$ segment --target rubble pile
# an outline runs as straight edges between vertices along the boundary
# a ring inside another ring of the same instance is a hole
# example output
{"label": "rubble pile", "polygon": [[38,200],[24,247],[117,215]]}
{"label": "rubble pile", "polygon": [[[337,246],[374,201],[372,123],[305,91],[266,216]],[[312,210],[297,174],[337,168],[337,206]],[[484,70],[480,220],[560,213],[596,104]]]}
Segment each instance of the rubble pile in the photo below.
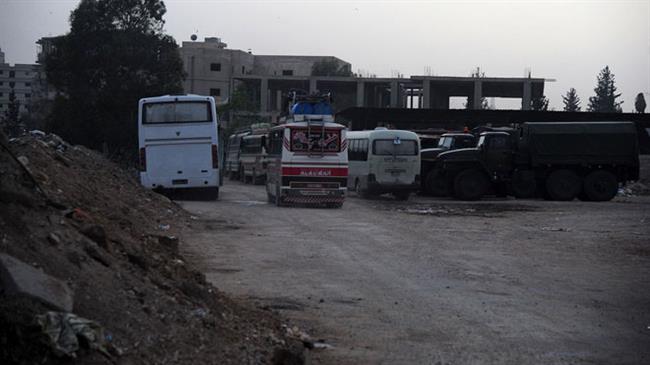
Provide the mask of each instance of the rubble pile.
{"label": "rubble pile", "polygon": [[303,363],[303,343],[286,332],[286,326],[274,314],[231,299],[205,281],[205,276],[190,266],[179,253],[178,247],[182,242],[182,231],[191,225],[190,217],[180,207],[165,197],[142,188],[134,177],[134,173],[126,171],[97,153],[80,146],[71,146],[55,135],[34,131],[28,135],[9,141],[0,134],[0,364],[60,363],[127,364],[155,363],[184,364]]}

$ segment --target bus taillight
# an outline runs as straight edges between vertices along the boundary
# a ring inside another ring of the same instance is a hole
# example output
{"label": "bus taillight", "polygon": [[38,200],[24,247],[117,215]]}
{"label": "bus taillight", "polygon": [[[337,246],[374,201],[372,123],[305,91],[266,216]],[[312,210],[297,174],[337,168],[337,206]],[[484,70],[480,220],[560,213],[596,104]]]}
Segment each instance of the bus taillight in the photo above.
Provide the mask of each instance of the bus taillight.
{"label": "bus taillight", "polygon": [[144,147],[139,149],[139,154],[140,170],[142,171],[146,171],[146,150]]}
{"label": "bus taillight", "polygon": [[219,165],[218,158],[218,152],[217,145],[213,144],[212,145],[212,166],[214,169],[218,169]]}

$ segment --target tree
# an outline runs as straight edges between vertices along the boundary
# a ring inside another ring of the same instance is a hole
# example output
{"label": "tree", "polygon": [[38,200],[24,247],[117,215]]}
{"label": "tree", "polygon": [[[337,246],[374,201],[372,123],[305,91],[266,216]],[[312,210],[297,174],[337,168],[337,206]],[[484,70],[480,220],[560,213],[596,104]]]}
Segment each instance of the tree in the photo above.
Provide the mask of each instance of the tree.
{"label": "tree", "polygon": [[20,135],[22,128],[22,121],[20,115],[20,102],[16,98],[15,93],[12,88],[9,94],[9,102],[8,107],[4,114],[2,122],[2,128],[7,136],[14,137]]}
{"label": "tree", "polygon": [[567,92],[566,96],[562,96],[564,105],[564,111],[571,112],[576,112],[581,111],[580,103],[580,99],[577,94],[576,90],[573,88],[569,88],[571,89]]}
{"label": "tree", "polygon": [[349,77],[354,76],[350,69],[349,65],[345,64],[341,65],[336,59],[324,59],[319,61],[313,62],[311,74],[313,76],[338,76]]}
{"label": "tree", "polygon": [[589,98],[588,112],[622,112],[621,104],[623,103],[622,101],[618,102],[615,100],[622,95],[616,93],[616,89],[614,75],[610,70],[608,66],[601,70],[597,78],[597,85],[594,90],[596,94],[595,96]]}
{"label": "tree", "polygon": [[545,98],[547,97],[543,95],[541,96],[536,98],[532,98],[531,103],[531,110],[538,111],[547,111],[549,102],[548,98]]}
{"label": "tree", "polygon": [[183,66],[176,42],[169,36],[162,33],[164,22],[165,6],[161,0],[82,0],[70,17],[71,29],[69,33],[54,40],[54,51],[45,58],[45,68],[48,80],[58,91],[47,127],[72,142],[98,149],[105,143],[113,150],[129,151],[134,158],[137,144],[137,106],[139,98],[156,95],[182,93]]}
{"label": "tree", "polygon": [[646,101],[645,101],[643,93],[638,93],[635,100],[635,109],[637,113],[644,113],[646,108]]}

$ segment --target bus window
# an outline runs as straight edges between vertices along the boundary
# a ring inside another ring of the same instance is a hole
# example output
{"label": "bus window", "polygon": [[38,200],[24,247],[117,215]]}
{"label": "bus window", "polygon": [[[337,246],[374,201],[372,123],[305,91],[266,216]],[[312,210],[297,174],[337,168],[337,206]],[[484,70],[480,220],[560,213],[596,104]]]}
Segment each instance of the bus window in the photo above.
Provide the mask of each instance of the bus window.
{"label": "bus window", "polygon": [[143,124],[172,123],[189,123],[212,122],[210,104],[207,102],[175,102],[149,103],[145,104],[145,108],[143,116]]}
{"label": "bus window", "polygon": [[373,155],[418,155],[418,149],[416,141],[412,140],[400,140],[399,143],[395,143],[395,140],[375,140],[373,143]]}

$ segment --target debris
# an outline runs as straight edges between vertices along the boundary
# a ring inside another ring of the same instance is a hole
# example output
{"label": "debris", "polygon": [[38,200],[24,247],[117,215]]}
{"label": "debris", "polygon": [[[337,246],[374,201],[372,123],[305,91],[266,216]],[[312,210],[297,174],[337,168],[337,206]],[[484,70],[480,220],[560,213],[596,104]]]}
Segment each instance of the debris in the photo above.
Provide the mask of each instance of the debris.
{"label": "debris", "polygon": [[42,131],[38,130],[32,130],[29,132],[31,136],[38,137],[45,137],[46,135],[46,133]]}
{"label": "debris", "polygon": [[6,294],[21,293],[37,298],[60,310],[67,311],[72,311],[73,305],[73,292],[65,282],[48,275],[41,271],[13,257],[6,254],[0,254],[0,282],[2,291]]}
{"label": "debris", "polygon": [[542,227],[541,230],[543,231],[547,231],[564,232],[568,232],[571,230],[567,228],[545,227]]}
{"label": "debris", "polygon": [[22,156],[18,156],[17,159],[23,166],[27,167],[28,163],[29,165],[29,160],[26,156],[20,155]]}
{"label": "debris", "polygon": [[166,231],[170,229],[171,228],[169,224],[160,224],[159,227],[160,230]]}
{"label": "debris", "polygon": [[93,224],[85,225],[80,229],[81,233],[95,242],[101,247],[107,249],[108,244],[107,241],[107,235],[105,229],[101,225]]}
{"label": "debris", "polygon": [[179,241],[178,237],[174,236],[158,236],[158,241],[160,245],[169,249],[174,253],[177,254],[179,249]]}
{"label": "debris", "polygon": [[97,261],[103,265],[107,267],[111,266],[111,262],[108,256],[103,253],[99,250],[99,246],[94,242],[89,240],[85,240],[84,250],[89,256]]}
{"label": "debris", "polygon": [[55,246],[59,246],[61,243],[61,238],[55,233],[50,233],[47,237],[48,242]]}
{"label": "debris", "polygon": [[[109,349],[113,347],[108,338],[112,338],[112,336],[107,337],[102,327],[94,321],[83,318],[71,313],[53,312],[48,312],[43,315],[36,316],[36,322],[39,326],[43,334],[47,336],[49,345],[55,354],[60,357],[67,356],[74,358],[76,357],[76,353],[82,346],[99,351],[105,355],[110,357]],[[117,354],[121,351],[110,351]]]}
{"label": "debris", "polygon": [[91,219],[90,215],[80,208],[76,208],[69,210],[64,213],[64,216],[72,219],[79,222],[89,221]]}

